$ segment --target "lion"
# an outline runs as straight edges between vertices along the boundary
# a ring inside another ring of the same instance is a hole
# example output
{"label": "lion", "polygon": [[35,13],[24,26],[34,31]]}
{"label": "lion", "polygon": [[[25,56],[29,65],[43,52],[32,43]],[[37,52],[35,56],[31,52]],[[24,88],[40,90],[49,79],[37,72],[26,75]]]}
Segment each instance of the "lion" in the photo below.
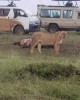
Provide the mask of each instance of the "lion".
{"label": "lion", "polygon": [[38,52],[41,53],[41,49],[42,45],[53,45],[54,47],[53,51],[57,56],[59,53],[60,45],[61,45],[63,41],[63,37],[64,39],[67,35],[67,32],[65,31],[59,31],[57,32],[53,33],[55,34],[49,34],[41,32],[37,32],[33,33],[32,38],[31,51],[32,54],[34,49],[37,45]]}

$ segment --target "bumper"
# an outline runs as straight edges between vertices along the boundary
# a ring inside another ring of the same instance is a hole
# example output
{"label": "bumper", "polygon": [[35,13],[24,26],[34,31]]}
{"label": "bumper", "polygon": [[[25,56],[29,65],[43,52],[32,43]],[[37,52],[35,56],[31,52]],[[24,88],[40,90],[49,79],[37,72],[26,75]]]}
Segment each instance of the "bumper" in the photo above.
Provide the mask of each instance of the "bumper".
{"label": "bumper", "polygon": [[39,31],[40,29],[40,25],[38,24],[29,24],[29,31],[32,32]]}

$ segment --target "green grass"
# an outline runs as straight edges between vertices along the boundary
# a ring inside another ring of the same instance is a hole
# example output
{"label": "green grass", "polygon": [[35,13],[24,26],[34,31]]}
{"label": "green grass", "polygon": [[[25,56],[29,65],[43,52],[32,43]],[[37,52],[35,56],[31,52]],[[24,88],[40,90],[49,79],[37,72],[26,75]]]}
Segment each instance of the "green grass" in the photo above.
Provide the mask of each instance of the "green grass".
{"label": "green grass", "polygon": [[[57,64],[65,67],[66,66],[72,65],[73,66],[77,69],[80,69],[80,56],[78,55],[65,55],[61,54],[59,57],[55,57],[53,54],[51,49],[43,49],[43,53],[41,54],[40,54],[35,50],[36,53],[31,54],[30,52],[30,48],[24,48],[24,49],[18,46],[14,46],[13,43],[16,41],[21,40],[24,38],[28,37],[28,35],[15,35],[8,33],[9,34],[5,33],[6,34],[0,34],[0,100],[80,100],[80,76],[75,75],[75,74],[69,77],[70,78],[62,77],[58,77],[54,79],[54,78],[50,80],[45,78],[45,77],[38,76],[37,74],[32,74],[28,71],[26,70],[30,65],[34,65],[31,67],[38,71],[40,67],[42,68],[41,71],[44,75],[43,70],[44,72],[46,71],[49,72],[49,70],[52,72],[48,66],[48,64],[53,65]],[[64,41],[64,43],[80,43],[80,37],[79,33],[77,34],[74,32],[70,32],[69,31],[68,36]],[[39,67],[36,69],[35,67],[36,63]],[[43,63],[46,66],[42,66]],[[44,68],[43,67],[45,67],[45,71]],[[59,65],[58,67],[60,67]],[[56,69],[56,66],[55,67]]]}

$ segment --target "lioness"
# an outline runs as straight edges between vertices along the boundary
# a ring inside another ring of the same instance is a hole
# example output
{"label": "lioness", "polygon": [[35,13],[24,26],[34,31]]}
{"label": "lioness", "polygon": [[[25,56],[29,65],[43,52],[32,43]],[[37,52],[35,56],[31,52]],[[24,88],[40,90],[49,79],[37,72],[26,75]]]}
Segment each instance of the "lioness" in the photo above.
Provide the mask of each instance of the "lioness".
{"label": "lioness", "polygon": [[53,50],[55,54],[57,54],[58,56],[59,52],[60,44],[62,44],[63,37],[64,38],[65,38],[67,34],[67,32],[65,31],[59,31],[57,32],[53,33],[55,34],[49,34],[41,32],[37,32],[33,33],[32,38],[31,51],[32,54],[33,52],[34,47],[35,48],[36,45],[40,54],[41,52],[41,46],[44,45],[53,45],[54,46],[54,50]]}

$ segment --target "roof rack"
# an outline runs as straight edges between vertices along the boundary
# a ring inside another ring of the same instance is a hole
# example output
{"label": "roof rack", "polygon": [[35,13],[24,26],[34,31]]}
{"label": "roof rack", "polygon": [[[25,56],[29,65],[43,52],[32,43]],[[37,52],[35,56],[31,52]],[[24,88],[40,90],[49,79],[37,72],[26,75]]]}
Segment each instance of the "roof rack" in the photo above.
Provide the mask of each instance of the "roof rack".
{"label": "roof rack", "polygon": [[[60,7],[60,1],[62,1],[64,5],[64,1],[67,1],[67,3],[71,2],[72,4],[72,1],[75,1],[75,6],[78,7],[78,5],[77,1],[80,1],[80,0],[51,0],[53,1],[57,1]],[[70,6],[74,6],[71,4],[69,4],[68,7]],[[66,6],[67,6],[67,5],[66,4]]]}
{"label": "roof rack", "polygon": [[[37,7],[68,7],[68,6],[64,6],[56,5],[58,6],[50,5],[37,5]],[[71,6],[72,8],[78,8],[78,6]],[[70,7],[70,6],[69,6],[69,7]]]}

